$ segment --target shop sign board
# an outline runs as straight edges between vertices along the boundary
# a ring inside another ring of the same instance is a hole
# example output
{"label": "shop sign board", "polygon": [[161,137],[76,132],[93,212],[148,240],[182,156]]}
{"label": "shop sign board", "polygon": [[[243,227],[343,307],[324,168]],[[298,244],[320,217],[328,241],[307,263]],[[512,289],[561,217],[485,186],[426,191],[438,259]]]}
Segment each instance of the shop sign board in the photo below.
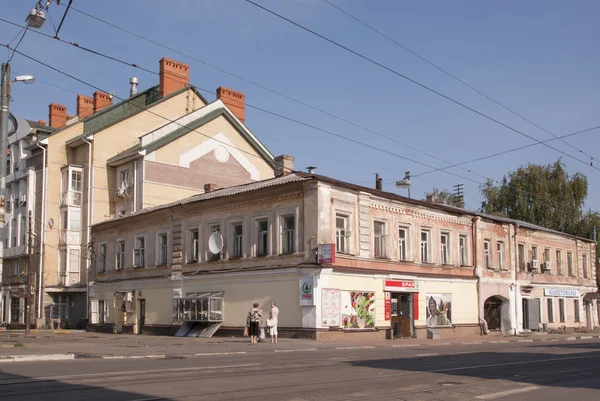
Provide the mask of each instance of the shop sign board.
{"label": "shop sign board", "polygon": [[300,279],[300,306],[314,306],[314,280],[313,276],[302,276]]}
{"label": "shop sign board", "polygon": [[384,319],[387,320],[391,320],[391,293],[387,291],[385,292],[384,307]]}
{"label": "shop sign board", "polygon": [[318,262],[319,264],[328,263],[335,263],[335,244],[330,243],[328,244],[319,244],[317,252]]}
{"label": "shop sign board", "polygon": [[579,297],[579,291],[574,289],[549,288],[545,288],[544,291],[544,295],[547,297],[556,297],[575,298]]}
{"label": "shop sign board", "polygon": [[419,283],[415,281],[409,280],[385,280],[384,287],[384,291],[401,292],[419,292]]}

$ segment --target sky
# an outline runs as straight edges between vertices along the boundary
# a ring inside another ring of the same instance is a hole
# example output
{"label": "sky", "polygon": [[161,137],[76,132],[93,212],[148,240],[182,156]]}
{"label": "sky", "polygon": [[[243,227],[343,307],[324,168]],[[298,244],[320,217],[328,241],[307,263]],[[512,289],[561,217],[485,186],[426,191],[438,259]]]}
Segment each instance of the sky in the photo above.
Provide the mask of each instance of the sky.
{"label": "sky", "polygon": [[[212,102],[216,87],[223,86],[244,92],[247,104],[269,111],[246,107],[246,124],[274,155],[292,154],[298,171],[316,165],[318,173],[373,188],[376,172],[384,179],[382,189],[406,195],[406,189],[396,189],[395,182],[411,171],[411,197],[421,199],[434,188],[453,190],[455,184],[463,184],[467,209],[481,207],[480,185],[488,178],[500,181],[505,174],[529,163],[549,164],[561,157],[569,174],[582,173],[588,177],[589,188],[586,208],[600,211],[600,171],[590,166],[590,155],[596,159],[595,166],[600,169],[600,129],[548,144],[568,155],[539,144],[521,150],[420,176],[430,170],[547,140],[552,136],[464,85],[321,0],[254,0],[262,5],[381,64],[393,73],[272,15],[243,0],[103,0],[73,0],[73,7],[180,52],[173,52],[109,26],[71,9],[59,33],[60,38],[157,72],[162,56],[189,63],[191,84],[210,91],[202,94]],[[558,137],[600,125],[600,66],[599,37],[600,2],[592,0],[559,1],[555,0],[436,0],[328,0],[334,4],[493,99]],[[87,53],[66,44],[28,31],[18,50],[121,98],[129,97],[129,77],[138,76],[141,90],[157,85],[159,76]],[[11,62],[12,75],[33,74],[38,79],[34,85],[12,84],[11,112],[20,119],[47,120],[50,102],[66,105],[68,113],[76,114],[76,93],[90,95],[96,90],[16,54]],[[0,17],[22,25],[35,0],[0,0]],[[66,7],[54,3],[42,31],[53,36]],[[20,29],[0,21],[0,44],[9,43]],[[446,99],[400,76],[396,72],[442,94]],[[10,55],[7,49],[0,49],[0,58],[4,63]],[[475,111],[460,106],[446,98],[459,102]]]}

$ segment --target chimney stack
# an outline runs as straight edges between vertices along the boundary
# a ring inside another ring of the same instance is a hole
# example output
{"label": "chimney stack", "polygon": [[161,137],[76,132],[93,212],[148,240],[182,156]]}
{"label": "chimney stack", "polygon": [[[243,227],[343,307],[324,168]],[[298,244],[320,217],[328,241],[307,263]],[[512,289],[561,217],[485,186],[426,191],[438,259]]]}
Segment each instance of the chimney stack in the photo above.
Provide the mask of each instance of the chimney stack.
{"label": "chimney stack", "polygon": [[131,77],[130,80],[130,86],[131,84],[130,91],[130,97],[133,96],[138,93],[137,87],[139,83],[139,81],[137,77]]}
{"label": "chimney stack", "polygon": [[49,124],[51,127],[59,129],[65,127],[67,119],[66,112],[66,107],[59,104],[53,103],[49,105]]}
{"label": "chimney stack", "polygon": [[205,193],[213,192],[213,191],[217,189],[217,184],[212,183],[208,183],[204,185],[204,189]]}
{"label": "chimney stack", "polygon": [[79,94],[77,96],[77,115],[79,120],[82,120],[93,113],[94,107],[94,98]]}
{"label": "chimney stack", "polygon": [[167,58],[163,58],[159,61],[160,67],[160,90],[163,97],[167,96],[189,85],[189,65]]}
{"label": "chimney stack", "polygon": [[93,113],[95,113],[99,111],[108,106],[112,105],[112,96],[106,93],[98,91],[96,91],[93,95]]}
{"label": "chimney stack", "polygon": [[376,190],[382,191],[382,178],[380,178],[378,173],[376,173]]}
{"label": "chimney stack", "polygon": [[292,173],[294,170],[294,160],[295,160],[293,156],[285,155],[276,156],[274,160],[276,165],[275,170],[275,177],[280,177]]}
{"label": "chimney stack", "polygon": [[242,123],[245,123],[245,95],[241,92],[236,91],[221,86],[216,90],[217,98],[221,100],[233,113]]}

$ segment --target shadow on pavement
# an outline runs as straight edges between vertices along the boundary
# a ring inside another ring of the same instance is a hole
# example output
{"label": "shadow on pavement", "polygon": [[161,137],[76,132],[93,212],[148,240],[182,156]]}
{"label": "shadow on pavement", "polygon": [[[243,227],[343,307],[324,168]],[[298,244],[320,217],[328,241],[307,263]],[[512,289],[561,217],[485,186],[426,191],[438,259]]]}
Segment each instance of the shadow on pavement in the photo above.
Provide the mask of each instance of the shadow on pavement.
{"label": "shadow on pavement", "polygon": [[[477,352],[449,355],[430,356],[353,361],[347,364],[356,367],[367,367],[379,370],[396,370],[401,377],[405,371],[408,376],[412,373],[425,373],[454,376],[453,381],[458,377],[491,380],[505,380],[523,384],[541,385],[550,387],[600,389],[600,381],[597,377],[600,373],[600,351],[595,351],[564,354],[559,353],[515,352]],[[600,344],[569,344],[572,348],[585,349],[600,349]],[[555,347],[566,347],[556,343]],[[408,377],[402,381],[410,381]],[[543,347],[552,347],[545,344]]]}
{"label": "shadow on pavement", "polygon": [[[130,401],[145,401],[154,400],[155,398],[146,394],[110,389],[88,384],[78,384],[77,381],[83,381],[80,379],[72,379],[73,383],[67,383],[63,381],[55,380],[44,380],[34,379],[24,376],[9,374],[0,370],[0,400],[38,401],[36,400],[52,401],[91,400]],[[168,401],[167,397],[159,399]],[[49,370],[48,375],[53,374]],[[101,379],[96,381],[102,383]]]}

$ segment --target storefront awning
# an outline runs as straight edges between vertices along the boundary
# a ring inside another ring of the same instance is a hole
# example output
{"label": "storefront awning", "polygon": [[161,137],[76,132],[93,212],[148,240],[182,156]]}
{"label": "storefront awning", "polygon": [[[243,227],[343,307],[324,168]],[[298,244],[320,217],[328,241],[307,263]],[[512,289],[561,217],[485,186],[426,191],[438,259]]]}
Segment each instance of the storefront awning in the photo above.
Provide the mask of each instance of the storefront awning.
{"label": "storefront awning", "polygon": [[588,301],[596,299],[600,299],[600,293],[598,292],[589,292],[585,294],[583,298],[584,301]]}

